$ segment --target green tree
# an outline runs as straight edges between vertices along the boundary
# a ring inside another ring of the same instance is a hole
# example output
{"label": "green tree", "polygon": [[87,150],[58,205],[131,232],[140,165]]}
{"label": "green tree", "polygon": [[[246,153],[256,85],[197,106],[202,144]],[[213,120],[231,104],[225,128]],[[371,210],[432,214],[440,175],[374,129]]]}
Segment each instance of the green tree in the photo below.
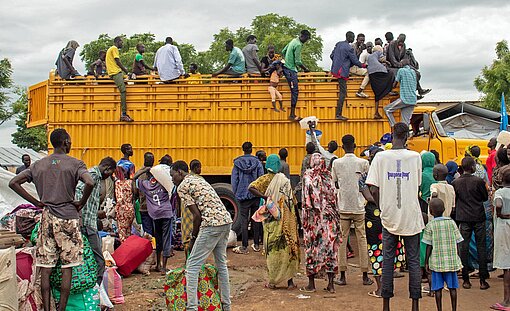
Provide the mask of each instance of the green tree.
{"label": "green tree", "polygon": [[484,66],[479,76],[474,80],[474,84],[477,90],[483,94],[482,99],[486,108],[496,111],[500,111],[501,96],[503,92],[505,95],[505,101],[507,104],[510,99],[510,54],[508,43],[505,39],[496,44],[496,55],[497,57],[490,66]]}
{"label": "green tree", "polygon": [[43,125],[31,128],[27,128],[26,123],[28,112],[28,102],[27,91],[25,88],[17,87],[13,92],[19,97],[12,105],[12,111],[17,117],[16,121],[17,131],[12,134],[12,142],[19,147],[32,149],[36,151],[47,150],[47,136],[46,127]]}
{"label": "green tree", "polygon": [[[302,57],[304,63],[311,71],[322,71],[323,69],[316,63],[322,59],[322,38],[316,33],[316,29],[307,25],[299,23],[290,17],[277,15],[279,14],[271,13],[266,15],[256,16],[253,20],[250,27],[242,27],[234,32],[227,28],[223,28],[214,36],[207,55],[209,64],[204,65],[208,69],[212,67],[213,71],[220,69],[225,65],[228,58],[228,52],[226,52],[224,42],[228,39],[234,40],[234,45],[240,48],[245,47],[247,35],[254,34],[257,38],[257,43],[260,49],[259,56],[262,57],[267,50],[268,45],[274,45],[278,54],[292,39],[298,37],[301,30],[306,29],[311,32],[311,39],[303,46]],[[201,68],[201,73],[212,73]]]}
{"label": "green tree", "polygon": [[[144,60],[146,64],[152,67],[157,50],[164,45],[164,41],[156,41],[155,36],[150,33],[144,33],[142,34],[135,34],[129,37],[125,35],[120,35],[123,37],[124,45],[122,49],[120,49],[120,59],[123,65],[130,71],[131,71],[135,56],[137,53],[136,46],[139,42],[145,45]],[[113,38],[106,34],[100,34],[98,39],[85,44],[80,54],[82,61],[85,62],[87,70],[94,61],[98,59],[100,49],[105,51],[113,45]],[[197,53],[193,45],[189,44],[179,44],[174,41],[174,45],[178,46],[186,70],[187,69]]]}
{"label": "green tree", "polygon": [[0,125],[11,118],[14,114],[9,104],[11,100],[10,95],[11,97],[13,83],[12,78],[12,74],[13,70],[10,62],[7,58],[3,58],[5,59],[0,60]]}

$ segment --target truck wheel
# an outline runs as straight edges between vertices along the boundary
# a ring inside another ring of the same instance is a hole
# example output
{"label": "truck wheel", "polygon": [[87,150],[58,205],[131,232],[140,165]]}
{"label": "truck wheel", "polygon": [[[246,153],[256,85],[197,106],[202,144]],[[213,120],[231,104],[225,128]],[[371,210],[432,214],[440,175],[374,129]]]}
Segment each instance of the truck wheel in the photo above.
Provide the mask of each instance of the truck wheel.
{"label": "truck wheel", "polygon": [[235,197],[231,185],[226,183],[216,183],[212,185],[215,190],[219,196],[225,206],[231,215],[233,221],[232,226],[232,230],[236,232],[237,236],[241,234],[241,222],[239,210],[240,210],[240,205],[239,201]]}

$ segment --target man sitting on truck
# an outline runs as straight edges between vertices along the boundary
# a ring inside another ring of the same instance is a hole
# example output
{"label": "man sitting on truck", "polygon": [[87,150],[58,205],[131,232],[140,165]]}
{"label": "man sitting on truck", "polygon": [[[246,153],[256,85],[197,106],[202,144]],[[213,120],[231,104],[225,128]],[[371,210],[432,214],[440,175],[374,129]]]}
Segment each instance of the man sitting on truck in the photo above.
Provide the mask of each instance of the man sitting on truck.
{"label": "man sitting on truck", "polygon": [[87,74],[89,75],[93,75],[97,78],[100,76],[104,76],[106,73],[106,65],[105,61],[106,57],[106,51],[102,50],[98,53],[99,58],[91,64],[89,71]]}
{"label": "man sitting on truck", "polygon": [[285,60],[285,63],[283,69],[283,73],[287,80],[291,91],[291,109],[289,119],[293,121],[300,121],[300,118],[296,116],[295,111],[298,99],[299,91],[297,74],[299,66],[304,72],[309,72],[308,68],[302,63],[301,56],[301,52],[303,44],[307,42],[311,37],[311,33],[307,30],[302,30],[300,34],[299,38],[295,38],[286,45],[282,51],[282,54]]}
{"label": "man sitting on truck", "polygon": [[229,58],[226,66],[220,70],[212,74],[213,78],[221,74],[224,74],[236,77],[240,76],[246,72],[245,59],[244,55],[241,49],[234,46],[233,40],[229,39],[225,42],[225,49],[230,52]]}
{"label": "man sitting on truck", "polygon": [[127,114],[126,95],[126,86],[124,80],[124,76],[123,72],[128,76],[128,71],[123,65],[120,60],[119,49],[123,47],[123,40],[121,36],[114,37],[114,45],[107,50],[106,57],[107,73],[113,80],[120,92],[121,104],[121,113],[120,122],[133,122],[134,120]]}
{"label": "man sitting on truck", "polygon": [[146,69],[150,70],[154,70],[155,69],[149,66],[145,63],[143,58],[143,54],[145,51],[145,46],[139,42],[136,46],[137,53],[134,60],[133,65],[132,73],[135,75],[146,75],[147,73]]}
{"label": "man sitting on truck", "polygon": [[173,40],[170,36],[165,39],[165,45],[159,48],[155,55],[154,64],[154,68],[159,74],[161,81],[166,84],[173,83],[173,81],[183,75],[186,76],[181,56],[177,47],[173,44]]}

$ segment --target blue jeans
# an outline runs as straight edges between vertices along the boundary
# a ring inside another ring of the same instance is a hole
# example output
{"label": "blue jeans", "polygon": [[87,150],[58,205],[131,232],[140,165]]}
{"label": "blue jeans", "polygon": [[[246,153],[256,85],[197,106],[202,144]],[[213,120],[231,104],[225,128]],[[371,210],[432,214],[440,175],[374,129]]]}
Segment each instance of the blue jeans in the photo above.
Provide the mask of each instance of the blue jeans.
{"label": "blue jeans", "polygon": [[208,257],[212,252],[214,255],[215,265],[218,270],[218,276],[222,307],[223,311],[230,311],[231,302],[230,297],[229,273],[227,266],[227,257],[226,252],[229,233],[231,228],[231,224],[221,226],[201,228],[190,255],[187,260],[186,264],[187,294],[187,311],[198,311],[198,301],[197,292],[199,272],[203,264],[205,264]]}
{"label": "blue jeans", "polygon": [[297,104],[299,91],[298,85],[298,81],[297,72],[296,72],[285,67],[283,67],[283,73],[287,80],[289,87],[291,91],[291,108],[295,108]]}
{"label": "blue jeans", "polygon": [[[421,279],[420,256],[420,233],[412,236],[401,236],[404,242],[404,244],[409,271],[409,290],[411,299],[421,299]],[[384,298],[389,298],[393,297],[394,285],[393,278],[395,258],[399,236],[389,233],[384,227],[382,231],[383,255],[382,278],[382,289],[381,296]]]}

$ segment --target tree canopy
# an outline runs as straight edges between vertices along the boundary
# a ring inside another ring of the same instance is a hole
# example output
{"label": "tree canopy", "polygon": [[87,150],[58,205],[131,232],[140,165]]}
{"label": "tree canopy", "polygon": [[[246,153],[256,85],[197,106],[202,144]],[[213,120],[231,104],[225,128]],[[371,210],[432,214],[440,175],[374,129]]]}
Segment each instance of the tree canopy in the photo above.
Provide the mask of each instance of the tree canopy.
{"label": "tree canopy", "polygon": [[2,124],[13,116],[15,112],[11,109],[10,104],[13,84],[12,75],[13,70],[10,62],[7,58],[3,58],[5,59],[0,60],[0,125]]}
{"label": "tree canopy", "polygon": [[505,102],[507,103],[510,98],[510,53],[508,43],[505,39],[496,44],[496,48],[495,48],[497,57],[490,66],[484,66],[480,74],[474,81],[475,86],[479,92],[483,93],[482,99],[484,102],[485,107],[496,111],[500,111],[500,106],[502,93],[505,93]]}
{"label": "tree canopy", "polygon": [[[237,47],[241,48],[245,46],[247,35],[254,34],[257,38],[259,49],[259,57],[263,56],[267,50],[267,45],[274,45],[277,53],[283,49],[287,43],[298,36],[301,30],[306,29],[310,31],[312,35],[311,39],[304,46],[302,52],[302,58],[305,65],[312,71],[318,71],[322,70],[317,63],[321,58],[323,45],[321,37],[316,34],[316,29],[307,25],[299,23],[289,17],[272,13],[255,17],[249,27],[241,27],[234,31],[227,28],[220,29],[218,33],[214,34],[212,43],[207,51],[197,51],[193,45],[186,43],[178,44],[173,42],[178,46],[186,71],[191,63],[197,63],[200,72],[206,74],[211,73],[223,67],[226,63],[228,56],[224,43],[228,39],[232,39]],[[157,49],[163,45],[164,41],[157,41],[154,35],[150,33],[136,34],[128,37],[124,35],[124,46],[119,53],[121,61],[127,69],[131,69],[136,52],[136,44],[143,43],[147,49],[144,55],[145,62],[152,66]],[[113,38],[106,34],[101,34],[98,39],[85,44],[80,55],[88,69],[92,62],[96,60],[100,50],[107,50],[113,43]]]}

